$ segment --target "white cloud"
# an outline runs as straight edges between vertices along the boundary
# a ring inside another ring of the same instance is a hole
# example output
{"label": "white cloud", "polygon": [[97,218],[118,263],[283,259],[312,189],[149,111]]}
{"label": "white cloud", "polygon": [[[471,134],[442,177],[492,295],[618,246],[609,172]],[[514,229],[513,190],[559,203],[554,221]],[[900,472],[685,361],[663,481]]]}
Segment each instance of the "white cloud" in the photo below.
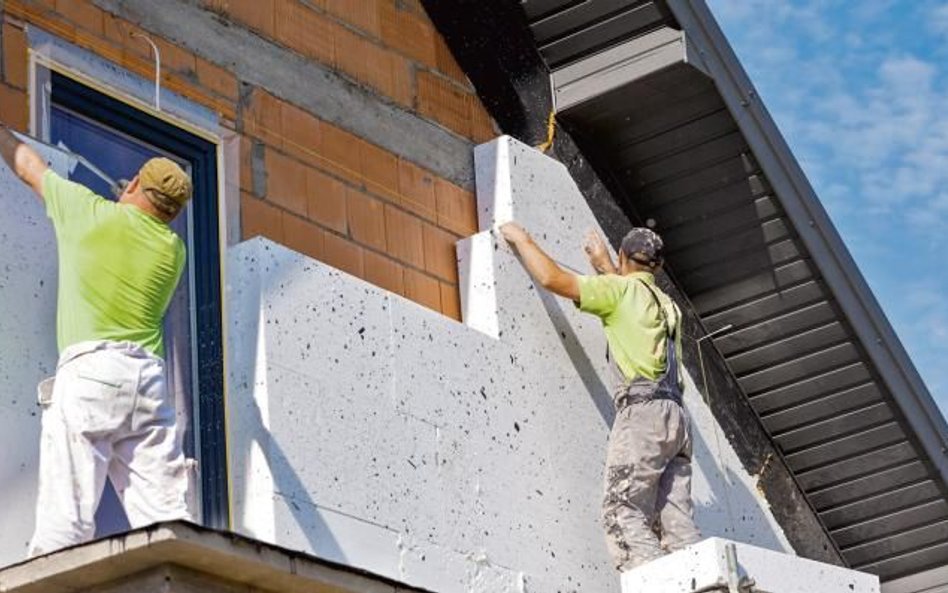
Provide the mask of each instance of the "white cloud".
{"label": "white cloud", "polygon": [[840,179],[850,179],[850,199],[861,199],[869,212],[882,216],[893,216],[921,232],[939,232],[939,224],[946,221],[944,216],[931,216],[930,212],[941,204],[943,190],[948,184],[948,126],[941,106],[948,104],[948,91],[937,87],[940,73],[936,65],[913,56],[894,55],[885,59],[863,86],[839,83],[828,77],[808,89],[808,99],[797,103],[796,109],[807,112],[805,116],[795,113],[793,121],[803,123],[789,134],[791,142],[807,152],[822,156],[820,170],[810,172],[815,181],[826,180],[826,185],[833,184],[832,197],[841,196]]}
{"label": "white cloud", "polygon": [[855,18],[861,21],[872,21],[884,16],[886,12],[896,6],[899,0],[874,0],[867,2],[852,3],[851,8],[852,13]]}
{"label": "white cloud", "polygon": [[[936,71],[936,66],[911,56],[904,57],[893,57],[886,60],[882,63],[879,69],[880,78],[883,83],[897,91],[905,91],[909,93],[920,91],[929,93]],[[913,96],[908,93],[908,97]]]}
{"label": "white cloud", "polygon": [[948,192],[941,193],[933,200],[932,205],[935,210],[939,212],[948,212]]}
{"label": "white cloud", "polygon": [[931,12],[930,17],[927,22],[930,29],[935,33],[948,38],[948,4],[943,4],[934,8]]}

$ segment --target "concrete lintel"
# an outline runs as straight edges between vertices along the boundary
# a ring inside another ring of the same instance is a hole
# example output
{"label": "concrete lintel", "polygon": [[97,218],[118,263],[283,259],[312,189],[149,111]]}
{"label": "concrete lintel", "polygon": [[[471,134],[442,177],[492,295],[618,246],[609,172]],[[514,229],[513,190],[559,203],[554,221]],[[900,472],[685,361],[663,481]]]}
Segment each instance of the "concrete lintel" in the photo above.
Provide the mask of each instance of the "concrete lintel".
{"label": "concrete lintel", "polygon": [[184,522],[159,524],[77,546],[26,561],[0,570],[0,593],[65,593],[93,588],[108,589],[124,581],[129,590],[137,590],[127,585],[133,575],[146,583],[158,569],[173,567],[202,575],[207,582],[218,582],[222,591],[236,585],[252,586],[253,590],[299,593],[405,593],[421,591],[369,573],[329,562],[230,533],[219,532]]}
{"label": "concrete lintel", "polygon": [[162,10],[156,10],[153,0],[93,0],[97,6],[169,39],[200,56],[233,72],[240,80],[262,87],[277,96],[316,114],[321,118],[355,133],[406,159],[426,167],[436,174],[468,189],[473,189],[473,143],[393,104],[344,78],[326,67],[264,39],[241,27],[229,24],[210,12],[183,0],[168,0]]}
{"label": "concrete lintel", "polygon": [[557,110],[561,111],[619,88],[661,70],[680,64],[691,64],[703,73],[707,74],[701,59],[701,52],[694,49],[683,31],[667,27],[662,28],[581,60],[553,72],[552,77]]}

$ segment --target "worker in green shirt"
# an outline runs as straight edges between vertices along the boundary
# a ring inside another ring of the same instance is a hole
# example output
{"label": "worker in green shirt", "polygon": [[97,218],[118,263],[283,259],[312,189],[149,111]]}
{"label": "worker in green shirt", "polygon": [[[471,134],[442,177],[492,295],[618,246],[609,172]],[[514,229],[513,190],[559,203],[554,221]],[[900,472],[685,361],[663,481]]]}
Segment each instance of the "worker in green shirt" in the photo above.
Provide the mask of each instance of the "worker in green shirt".
{"label": "worker in green shirt", "polygon": [[148,160],[115,203],[55,174],[37,153],[0,124],[0,155],[17,176],[32,188],[43,203],[56,233],[59,262],[57,333],[60,356],[52,389],[39,389],[43,409],[36,525],[28,554],[39,555],[91,539],[95,531],[94,517],[107,477],[111,480],[133,528],[159,521],[191,518],[186,502],[188,480],[173,399],[167,387],[163,357],[162,321],[185,265],[185,246],[168,225],[182,210],[193,193],[190,178],[176,163],[163,157]]}
{"label": "worker in green shirt", "polygon": [[661,237],[648,228],[634,228],[622,239],[617,268],[598,234],[590,233],[584,248],[598,276],[582,276],[563,269],[537,246],[528,233],[516,223],[507,223],[500,228],[504,237],[515,247],[530,275],[543,287],[578,304],[580,309],[601,318],[608,345],[609,361],[615,375],[614,401],[617,413],[610,436],[606,462],[603,514],[607,546],[617,569],[623,572],[701,539],[694,522],[691,495],[691,466],[692,444],[689,418],[682,404],[681,357],[681,312],[675,303],[656,285],[654,275],[663,266]]}

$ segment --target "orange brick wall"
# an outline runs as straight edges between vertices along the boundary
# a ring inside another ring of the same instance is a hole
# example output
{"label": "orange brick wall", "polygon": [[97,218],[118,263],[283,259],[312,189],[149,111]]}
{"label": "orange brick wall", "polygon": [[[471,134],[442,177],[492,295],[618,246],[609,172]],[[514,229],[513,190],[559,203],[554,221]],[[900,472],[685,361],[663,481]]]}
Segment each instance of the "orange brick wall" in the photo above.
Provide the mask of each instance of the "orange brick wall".
{"label": "orange brick wall", "polygon": [[27,91],[27,41],[23,29],[3,21],[2,26],[2,45],[0,45],[0,54],[3,58],[0,68],[3,75],[0,84],[0,120],[22,131],[27,130],[29,117]]}
{"label": "orange brick wall", "polygon": [[299,0],[201,0],[206,8],[308,58],[330,67],[406,109],[422,114],[449,129],[477,142],[485,141],[495,136],[492,122],[443,40],[434,28],[417,0],[310,0],[304,3]]}
{"label": "orange brick wall", "polygon": [[[242,237],[262,235],[455,318],[460,317],[454,242],[477,231],[474,194],[390,152],[269,93],[238,80],[232,73],[150,32],[146,32],[161,47],[164,86],[220,113],[221,124],[240,133]],[[476,144],[495,135],[493,124],[417,0],[203,0],[205,9],[292,51],[332,68],[385,101],[432,121]],[[152,72],[148,45],[129,36],[137,27],[82,0],[6,0],[3,22],[3,48],[0,119],[19,129],[26,129],[28,119],[25,24],[31,23],[147,78]],[[252,161],[263,158],[265,179],[254,179]]]}

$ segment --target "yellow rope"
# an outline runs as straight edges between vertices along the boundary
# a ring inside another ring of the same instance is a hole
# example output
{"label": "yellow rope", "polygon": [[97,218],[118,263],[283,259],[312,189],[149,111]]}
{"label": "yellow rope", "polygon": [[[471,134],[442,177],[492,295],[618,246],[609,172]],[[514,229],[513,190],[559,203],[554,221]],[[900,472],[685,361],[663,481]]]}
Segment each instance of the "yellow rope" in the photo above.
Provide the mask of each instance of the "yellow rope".
{"label": "yellow rope", "polygon": [[553,143],[556,127],[555,110],[551,110],[548,117],[547,126],[547,140],[536,148],[541,152],[545,153],[549,150]]}

